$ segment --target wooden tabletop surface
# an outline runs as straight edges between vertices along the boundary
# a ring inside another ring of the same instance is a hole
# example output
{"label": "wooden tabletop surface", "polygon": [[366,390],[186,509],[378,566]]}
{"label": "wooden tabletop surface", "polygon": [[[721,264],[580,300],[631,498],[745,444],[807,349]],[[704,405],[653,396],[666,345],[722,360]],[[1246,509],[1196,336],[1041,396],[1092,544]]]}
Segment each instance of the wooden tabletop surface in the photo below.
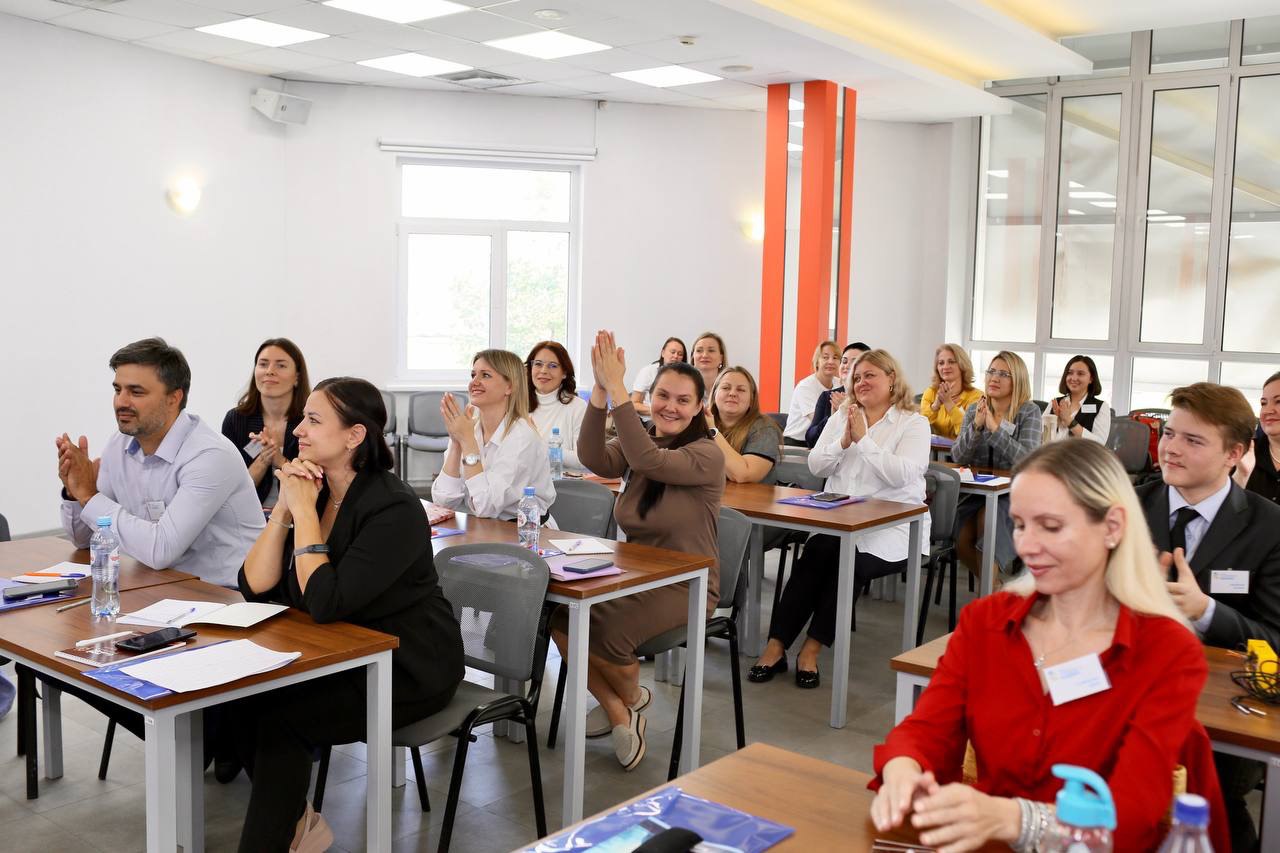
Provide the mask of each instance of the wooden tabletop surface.
{"label": "wooden tabletop surface", "polygon": [[[627,542],[616,542],[599,537],[591,537],[612,549],[611,559],[617,567],[623,570],[621,574],[574,581],[550,581],[549,592],[568,598],[586,599],[708,566],[716,557],[695,555]],[[516,523],[460,514],[434,527],[464,529],[466,533],[433,539],[434,551],[457,545],[484,543],[516,543]],[[549,547],[548,539],[590,538],[583,534],[542,528],[541,539],[543,547]]]}
{"label": "wooden tabletop surface", "polygon": [[[90,559],[89,549],[78,549],[69,541],[60,537],[48,536],[0,543],[0,578],[11,578],[30,571],[38,571],[63,561],[68,561],[83,564],[87,576]],[[122,591],[194,579],[193,575],[172,569],[155,570],[132,558],[122,555],[119,584]],[[78,591],[64,600],[87,597],[92,593],[92,579],[88,577],[80,581]],[[51,603],[65,599],[49,599]]]}
{"label": "wooden tabletop surface", "polygon": [[[870,775],[762,743],[754,743],[628,801],[635,802],[672,783],[688,794],[716,802],[795,828],[795,833],[769,851],[785,853],[804,851],[870,851],[877,838],[916,844],[917,834],[909,828],[879,834],[867,817],[875,793],[866,788]],[[982,850],[999,848],[990,845]]]}
{"label": "wooden tabletop surface", "polygon": [[[400,643],[396,637],[347,623],[318,624],[300,610],[289,608],[280,614],[247,629],[198,624],[191,626],[198,633],[191,648],[223,640],[248,639],[273,651],[302,652],[301,658],[278,670],[238,680],[231,684],[189,693],[171,694],[148,701],[127,697],[133,705],[154,709],[244,686],[394,648]],[[55,651],[70,648],[79,640],[130,629],[146,632],[154,629],[143,626],[119,625],[112,621],[94,620],[85,606],[58,613],[55,608],[35,607],[5,612],[0,617],[0,650],[35,659],[74,680],[110,689],[80,674],[89,668],[53,656]],[[230,603],[242,601],[241,593],[193,579],[179,582],[130,590],[121,592],[122,613],[135,611],[164,599],[215,601]]]}
{"label": "wooden tabletop surface", "polygon": [[[924,515],[928,510],[926,505],[871,499],[857,503],[841,505],[830,509],[822,509],[778,503],[783,498],[803,497],[814,493],[810,490],[754,483],[726,483],[721,506],[736,510],[754,519],[796,522],[843,532],[855,531],[894,521],[905,520]],[[589,480],[603,483],[616,493],[621,488],[618,481],[588,476]]]}
{"label": "wooden tabletop surface", "polygon": [[[1241,714],[1230,702],[1230,698],[1243,695],[1245,691],[1231,680],[1230,673],[1244,669],[1244,660],[1224,649],[1205,646],[1204,650],[1209,668],[1208,678],[1199,698],[1196,715],[1213,740],[1275,753],[1280,751],[1280,706],[1272,706],[1255,699],[1248,700],[1247,704],[1266,712],[1266,717]],[[927,677],[931,677],[951,635],[947,634],[891,659],[890,666],[893,671]]]}

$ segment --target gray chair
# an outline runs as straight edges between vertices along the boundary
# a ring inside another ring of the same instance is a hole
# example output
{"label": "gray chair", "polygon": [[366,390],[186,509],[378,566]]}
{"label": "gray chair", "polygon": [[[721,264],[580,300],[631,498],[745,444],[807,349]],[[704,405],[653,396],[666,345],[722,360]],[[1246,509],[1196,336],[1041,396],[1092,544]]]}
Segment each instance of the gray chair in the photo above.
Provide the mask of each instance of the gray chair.
{"label": "gray chair", "polygon": [[586,480],[565,478],[555,481],[556,498],[549,511],[559,529],[601,538],[613,538],[612,534],[615,529],[613,511],[616,498],[611,490],[599,483]]}
{"label": "gray chair", "polygon": [[448,445],[448,434],[440,411],[440,407],[445,391],[429,391],[410,394],[407,430],[401,437],[400,446],[401,450],[400,457],[401,477],[408,482],[410,451],[444,454]]}
{"label": "gray chair", "polygon": [[[550,571],[544,559],[517,545],[487,543],[447,547],[434,556],[443,591],[461,625],[465,666],[514,682],[530,682],[527,695],[505,693],[463,680],[449,705],[438,713],[392,732],[393,745],[409,748],[423,811],[430,809],[419,747],[451,734],[458,739],[438,850],[445,853],[449,846],[468,749],[475,728],[504,720],[525,725],[537,836],[547,834],[535,721],[546,654],[548,608],[544,606]],[[323,748],[314,801],[316,812],[321,808],[330,747]]]}
{"label": "gray chair", "polygon": [[384,437],[392,454],[394,465],[393,471],[399,476],[403,476],[402,471],[403,467],[400,450],[400,438],[397,434],[397,425],[396,402],[393,394],[385,390],[380,390],[387,415],[383,431]]}
{"label": "gray chair", "polygon": [[[814,491],[821,491],[824,487],[824,479],[811,473],[807,462],[808,448],[803,455],[790,453],[798,449],[793,447],[784,449],[783,457],[774,468],[778,484]],[[772,609],[776,610],[784,585],[788,553],[794,549],[794,558],[798,560],[803,543],[808,539],[808,535],[799,531],[787,531],[788,535],[779,541],[772,543],[766,543],[766,551],[769,544],[780,549],[780,554],[773,598]]]}
{"label": "gray chair", "polygon": [[780,429],[785,430],[789,416],[788,413],[774,412],[770,412],[765,414],[776,423]]}
{"label": "gray chair", "polygon": [[1106,446],[1117,454],[1126,471],[1131,477],[1144,473],[1150,466],[1150,456],[1149,449],[1151,430],[1148,424],[1126,418],[1119,418],[1112,421],[1106,442]]}
{"label": "gray chair", "polygon": [[1030,401],[1035,404],[1037,408],[1043,412],[1048,405],[1049,405],[1048,401],[1040,400],[1034,400],[1034,399]]}
{"label": "gray chair", "polygon": [[0,542],[8,542],[11,538],[9,524],[3,514],[0,514]]}
{"label": "gray chair", "polygon": [[950,567],[950,581],[948,631],[954,630],[957,616],[957,576],[956,527],[961,480],[957,471],[940,463],[932,462],[925,473],[926,485],[926,499],[929,505],[931,532],[925,587],[921,598],[916,640],[917,646],[921,645],[931,596],[936,595],[934,603],[940,604],[944,569]]}

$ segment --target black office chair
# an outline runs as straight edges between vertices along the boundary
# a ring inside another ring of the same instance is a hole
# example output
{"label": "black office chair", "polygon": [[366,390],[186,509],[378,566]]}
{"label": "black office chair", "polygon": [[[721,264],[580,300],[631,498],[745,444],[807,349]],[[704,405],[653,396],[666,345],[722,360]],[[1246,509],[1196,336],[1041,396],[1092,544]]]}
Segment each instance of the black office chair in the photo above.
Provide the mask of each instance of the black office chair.
{"label": "black office chair", "polygon": [[931,463],[926,472],[926,497],[930,513],[930,546],[925,587],[921,598],[916,640],[917,646],[921,645],[931,597],[940,605],[944,570],[949,568],[950,572],[948,631],[954,631],[957,614],[957,579],[956,524],[961,481],[958,473],[953,469],[940,463]]}

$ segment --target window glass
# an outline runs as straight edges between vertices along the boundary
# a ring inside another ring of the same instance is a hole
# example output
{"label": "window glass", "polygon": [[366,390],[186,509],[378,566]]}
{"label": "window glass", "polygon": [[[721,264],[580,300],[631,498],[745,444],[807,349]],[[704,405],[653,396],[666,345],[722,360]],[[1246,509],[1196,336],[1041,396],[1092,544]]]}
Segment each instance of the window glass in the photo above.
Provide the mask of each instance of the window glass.
{"label": "window glass", "polygon": [[407,243],[407,294],[406,367],[411,370],[464,370],[469,368],[474,353],[489,346],[489,316],[491,273],[491,238],[485,235],[435,234],[411,234]]}
{"label": "window glass", "polygon": [[1217,22],[1153,30],[1151,44],[1151,69],[1153,73],[1194,70],[1226,67],[1228,63],[1228,47],[1230,31],[1230,21]]}
{"label": "window glass", "polygon": [[1208,360],[1137,357],[1133,359],[1133,367],[1129,410],[1144,408],[1169,408],[1168,394],[1175,388],[1208,379]]}
{"label": "window glass", "polygon": [[1244,19],[1242,65],[1271,63],[1280,61],[1280,15]]}
{"label": "window glass", "polygon": [[1087,352],[1078,353],[1070,352],[1046,352],[1041,354],[1043,365],[1041,388],[1041,398],[1047,400],[1060,394],[1058,389],[1065,368],[1070,359],[1077,354],[1086,355],[1093,359],[1098,371],[1098,376],[1102,386],[1101,398],[1114,408],[1113,376],[1115,359],[1113,355]]}
{"label": "window glass", "polygon": [[523,357],[540,340],[566,341],[568,298],[570,236],[567,232],[513,231],[507,233],[507,267],[507,348]]}
{"label": "window glass", "polygon": [[405,164],[402,170],[402,215],[406,217],[425,218],[566,222],[570,219],[571,197],[571,173],[567,171],[537,170],[427,164]]}
{"label": "window glass", "polygon": [[1067,75],[1060,79],[1067,80],[1125,76],[1129,75],[1132,36],[1128,32],[1063,38],[1061,44],[1076,53],[1093,61],[1093,70],[1091,74],[1083,75]]}
{"label": "window glass", "polygon": [[1251,404],[1257,406],[1261,398],[1263,386],[1267,378],[1280,370],[1280,358],[1273,363],[1223,362],[1220,366],[1220,383],[1240,390]]}

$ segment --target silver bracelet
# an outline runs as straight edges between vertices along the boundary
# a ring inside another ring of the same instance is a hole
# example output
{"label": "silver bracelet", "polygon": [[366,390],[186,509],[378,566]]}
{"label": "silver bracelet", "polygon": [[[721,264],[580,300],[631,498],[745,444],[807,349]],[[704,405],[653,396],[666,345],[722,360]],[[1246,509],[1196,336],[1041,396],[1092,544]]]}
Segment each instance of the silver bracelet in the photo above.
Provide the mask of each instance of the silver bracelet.
{"label": "silver bracelet", "polygon": [[292,529],[294,525],[292,523],[286,524],[277,520],[270,516],[267,517],[268,522],[274,523],[282,527],[287,530]]}
{"label": "silver bracelet", "polygon": [[1031,853],[1028,845],[1032,832],[1034,817],[1030,801],[1023,798],[1014,798],[1014,802],[1018,805],[1020,812],[1020,821],[1019,834],[1016,840],[1009,846],[1018,853]]}

